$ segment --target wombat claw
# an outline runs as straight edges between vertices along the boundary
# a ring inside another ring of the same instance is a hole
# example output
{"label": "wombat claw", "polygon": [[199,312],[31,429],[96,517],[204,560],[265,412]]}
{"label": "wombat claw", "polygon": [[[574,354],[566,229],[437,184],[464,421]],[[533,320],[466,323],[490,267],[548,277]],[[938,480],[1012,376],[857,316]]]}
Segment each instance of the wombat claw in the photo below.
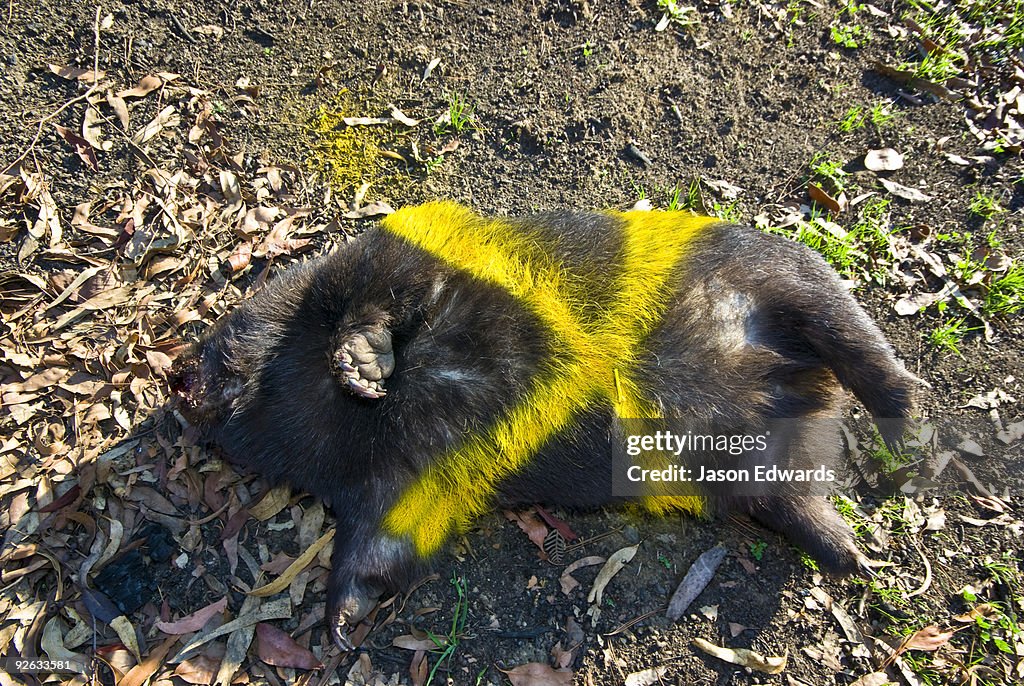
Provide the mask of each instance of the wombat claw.
{"label": "wombat claw", "polygon": [[358,396],[370,399],[377,399],[385,396],[384,379],[388,378],[395,369],[395,361],[390,334],[387,329],[380,328],[357,332],[343,338],[337,346],[334,356],[335,371],[342,377],[348,390]]}
{"label": "wombat claw", "polygon": [[384,397],[386,393],[385,389],[377,382],[373,381],[369,381],[353,376],[346,375],[346,385],[348,389],[358,396],[370,399],[376,399]]}
{"label": "wombat claw", "polygon": [[331,634],[334,642],[340,651],[347,652],[355,650],[355,646],[344,632],[344,624],[335,622],[331,628]]}

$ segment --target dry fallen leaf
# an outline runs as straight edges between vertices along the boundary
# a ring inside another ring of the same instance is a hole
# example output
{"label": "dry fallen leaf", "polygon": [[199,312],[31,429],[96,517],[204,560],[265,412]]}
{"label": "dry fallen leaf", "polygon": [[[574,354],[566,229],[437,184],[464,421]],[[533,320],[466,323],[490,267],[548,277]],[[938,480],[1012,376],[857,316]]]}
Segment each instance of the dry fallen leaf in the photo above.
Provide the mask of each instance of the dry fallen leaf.
{"label": "dry fallen leaf", "polygon": [[215,616],[224,612],[227,608],[227,596],[196,611],[174,622],[165,622],[157,621],[154,626],[163,633],[180,635],[200,631]]}
{"label": "dry fallen leaf", "polygon": [[907,649],[926,651],[933,651],[937,650],[946,644],[954,636],[954,631],[944,632],[935,625],[930,625],[917,631],[904,642],[898,652],[902,652]]}
{"label": "dry fallen leaf", "polygon": [[904,164],[903,156],[898,152],[891,148],[869,150],[865,155],[864,165],[868,170],[877,172],[882,171],[894,171],[902,168]]}
{"label": "dry fallen leaf", "polygon": [[277,667],[288,667],[307,670],[320,669],[324,666],[309,649],[302,646],[298,643],[287,633],[267,623],[258,623],[255,628],[258,641],[257,652],[259,659],[268,664]]}
{"label": "dry fallen leaf", "polygon": [[885,672],[875,672],[873,673],[867,674],[859,678],[848,686],[885,686],[896,683],[891,681],[890,680]]}
{"label": "dry fallen leaf", "polygon": [[606,559],[600,556],[589,556],[578,560],[567,566],[563,571],[559,579],[562,591],[565,595],[569,595],[571,591],[578,587],[579,583],[575,578],[571,576],[572,572],[587,566],[592,566],[604,563]]}
{"label": "dry fallen leaf", "polygon": [[73,148],[78,157],[83,161],[90,170],[94,171],[98,171],[98,162],[92,145],[87,140],[68,128],[58,125],[54,125],[57,131]]}
{"label": "dry fallen leaf", "polygon": [[168,105],[152,120],[148,124],[133,135],[131,140],[137,145],[141,145],[147,142],[157,135],[166,127],[174,127],[178,125],[180,119],[173,105]]}
{"label": "dry fallen leaf", "polygon": [[958,622],[970,624],[974,624],[978,618],[998,618],[1001,613],[998,608],[988,603],[984,603],[973,608],[967,613],[954,616],[953,619]]}
{"label": "dry fallen leaf", "polygon": [[[431,651],[438,648],[438,643],[429,637],[418,638],[410,634],[406,634],[395,637],[392,642],[392,646],[402,649],[416,651]],[[438,637],[438,640],[443,642],[443,638]]]}
{"label": "dry fallen leaf", "polygon": [[788,653],[778,657],[766,657],[752,650],[740,648],[734,649],[718,646],[700,638],[695,638],[692,644],[704,652],[724,661],[769,674],[778,674],[785,670],[788,660]]}
{"label": "dry fallen leaf", "polygon": [[628,674],[625,679],[624,686],[649,686],[660,683],[662,679],[669,669],[665,666],[657,666]]}
{"label": "dry fallen leaf", "polygon": [[557,670],[544,663],[528,663],[514,668],[508,671],[500,670],[506,675],[513,686],[571,686],[573,679],[573,673],[569,670]]}
{"label": "dry fallen leaf", "polygon": [[810,182],[808,185],[808,194],[811,199],[834,214],[840,214],[848,207],[849,203],[845,193],[841,191],[834,197],[819,186]]}
{"label": "dry fallen leaf", "polygon": [[62,78],[69,80],[76,80],[88,83],[94,83],[105,76],[105,71],[95,71],[88,69],[78,68],[48,64],[49,70],[54,74]]}
{"label": "dry fallen leaf", "polygon": [[702,553],[692,565],[672,596],[666,614],[670,620],[677,621],[686,611],[689,606],[700,594],[713,578],[715,573],[727,553],[727,549],[723,545],[718,545]]}
{"label": "dry fallen leaf", "polygon": [[417,126],[420,122],[419,120],[413,119],[404,114],[400,109],[395,106],[392,106],[390,114],[393,119],[406,126],[411,127]]}
{"label": "dry fallen leaf", "polygon": [[375,201],[359,208],[345,213],[343,216],[348,219],[357,219],[390,214],[394,213],[394,209],[384,201]]}
{"label": "dry fallen leaf", "polygon": [[601,603],[604,589],[610,581],[628,562],[632,560],[639,548],[639,544],[623,548],[617,551],[610,556],[596,578],[587,600],[588,603]]}
{"label": "dry fallen leaf", "polygon": [[112,149],[113,143],[107,140],[103,140],[102,133],[102,129],[103,119],[98,109],[94,107],[88,107],[83,118],[82,131],[82,137],[94,148],[99,150],[108,151]]}
{"label": "dry fallen leaf", "polygon": [[346,126],[365,126],[384,125],[393,123],[394,119],[390,117],[345,117],[342,120]]}
{"label": "dry fallen leaf", "polygon": [[923,202],[930,201],[932,197],[917,189],[906,186],[884,178],[877,179],[887,191],[897,196],[913,202]]}
{"label": "dry fallen leaf", "polygon": [[107,103],[114,111],[123,130],[126,131],[129,129],[130,121],[129,111],[125,100],[108,89],[105,95]]}
{"label": "dry fallen leaf", "polygon": [[335,529],[331,529],[302,553],[283,574],[272,582],[249,592],[249,596],[266,597],[274,595],[288,588],[294,578],[311,562],[317,557],[318,552],[332,540],[335,533]]}
{"label": "dry fallen leaf", "polygon": [[506,520],[516,522],[522,531],[527,534],[528,538],[542,551],[544,550],[544,541],[548,533],[547,527],[535,512],[531,509],[524,512],[514,512],[507,510],[504,513]]}
{"label": "dry fallen leaf", "polygon": [[220,40],[224,34],[224,30],[221,26],[213,24],[204,24],[193,27],[190,32],[211,37],[215,40]]}
{"label": "dry fallen leaf", "polygon": [[[253,604],[244,604],[237,618],[222,625],[213,630],[209,630],[195,635],[191,639],[170,662],[177,662],[185,655],[219,637],[230,634],[246,627],[251,627],[260,622],[271,620],[288,618],[294,616],[289,597],[282,598],[267,602],[257,606]],[[246,600],[260,601],[259,598],[250,597]]]}
{"label": "dry fallen leaf", "polygon": [[441,62],[441,58],[435,57],[430,61],[426,67],[422,76],[421,81],[424,82],[428,79],[431,74]]}
{"label": "dry fallen leaf", "polygon": [[120,98],[138,98],[143,97],[161,87],[164,83],[162,79],[155,74],[151,74],[142,77],[136,86],[132,88],[119,91],[116,95]]}
{"label": "dry fallen leaf", "polygon": [[287,484],[282,484],[273,488],[266,492],[259,502],[249,508],[249,512],[251,516],[259,521],[265,521],[274,516],[288,505],[291,497],[291,487]]}

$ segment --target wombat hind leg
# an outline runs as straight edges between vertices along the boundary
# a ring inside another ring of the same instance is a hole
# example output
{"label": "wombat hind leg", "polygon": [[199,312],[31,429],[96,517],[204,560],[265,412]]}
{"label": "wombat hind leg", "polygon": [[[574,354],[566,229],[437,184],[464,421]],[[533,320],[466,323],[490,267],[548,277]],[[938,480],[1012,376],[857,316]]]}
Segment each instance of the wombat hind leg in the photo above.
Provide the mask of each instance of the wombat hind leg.
{"label": "wombat hind leg", "polygon": [[748,498],[738,509],[747,513],[755,520],[784,535],[821,563],[826,570],[839,574],[853,574],[870,566],[870,560],[856,546],[854,532],[831,504],[824,497],[799,496],[791,498],[774,497]]}
{"label": "wombat hind leg", "polygon": [[352,650],[353,646],[345,634],[346,627],[354,627],[372,611],[385,592],[401,590],[407,586],[412,575],[420,571],[420,563],[408,542],[380,534],[357,529],[350,531],[351,538],[346,541],[336,541],[331,563],[332,567],[328,579],[325,618],[335,644],[343,651]]}

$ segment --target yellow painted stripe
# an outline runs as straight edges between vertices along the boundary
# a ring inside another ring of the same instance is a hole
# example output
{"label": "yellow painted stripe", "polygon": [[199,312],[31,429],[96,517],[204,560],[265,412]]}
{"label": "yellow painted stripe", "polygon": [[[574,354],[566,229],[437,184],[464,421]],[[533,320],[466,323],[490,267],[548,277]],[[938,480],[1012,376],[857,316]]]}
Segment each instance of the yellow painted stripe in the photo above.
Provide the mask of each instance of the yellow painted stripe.
{"label": "yellow painted stripe", "polygon": [[[468,436],[461,445],[441,456],[399,499],[385,517],[384,527],[393,535],[410,537],[421,556],[435,552],[454,531],[462,530],[489,507],[498,482],[522,469],[546,442],[570,425],[577,414],[603,397],[620,417],[655,419],[660,410],[645,399],[634,375],[637,349],[661,319],[671,293],[671,281],[689,241],[716,219],[675,214],[636,212],[614,214],[621,220],[624,257],[613,288],[614,304],[603,309],[587,307],[588,282],[555,260],[549,245],[511,222],[482,218],[460,206],[441,202],[403,210],[384,219],[383,227],[472,276],[503,288],[540,319],[564,352],[541,372],[526,397],[491,428]],[[673,508],[700,511],[702,504],[698,497],[655,498],[655,509]]]}

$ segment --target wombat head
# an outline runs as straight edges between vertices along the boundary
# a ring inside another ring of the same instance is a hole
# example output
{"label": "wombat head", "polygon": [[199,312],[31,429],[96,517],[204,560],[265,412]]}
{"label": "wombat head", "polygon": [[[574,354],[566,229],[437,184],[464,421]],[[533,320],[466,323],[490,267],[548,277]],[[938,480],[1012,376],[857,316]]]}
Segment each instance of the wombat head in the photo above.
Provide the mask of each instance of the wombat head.
{"label": "wombat head", "polygon": [[178,404],[178,408],[190,423],[202,429],[222,422],[230,416],[245,390],[245,376],[238,366],[240,359],[233,350],[232,322],[223,319],[219,324],[183,355],[176,360],[168,375],[170,387]]}

